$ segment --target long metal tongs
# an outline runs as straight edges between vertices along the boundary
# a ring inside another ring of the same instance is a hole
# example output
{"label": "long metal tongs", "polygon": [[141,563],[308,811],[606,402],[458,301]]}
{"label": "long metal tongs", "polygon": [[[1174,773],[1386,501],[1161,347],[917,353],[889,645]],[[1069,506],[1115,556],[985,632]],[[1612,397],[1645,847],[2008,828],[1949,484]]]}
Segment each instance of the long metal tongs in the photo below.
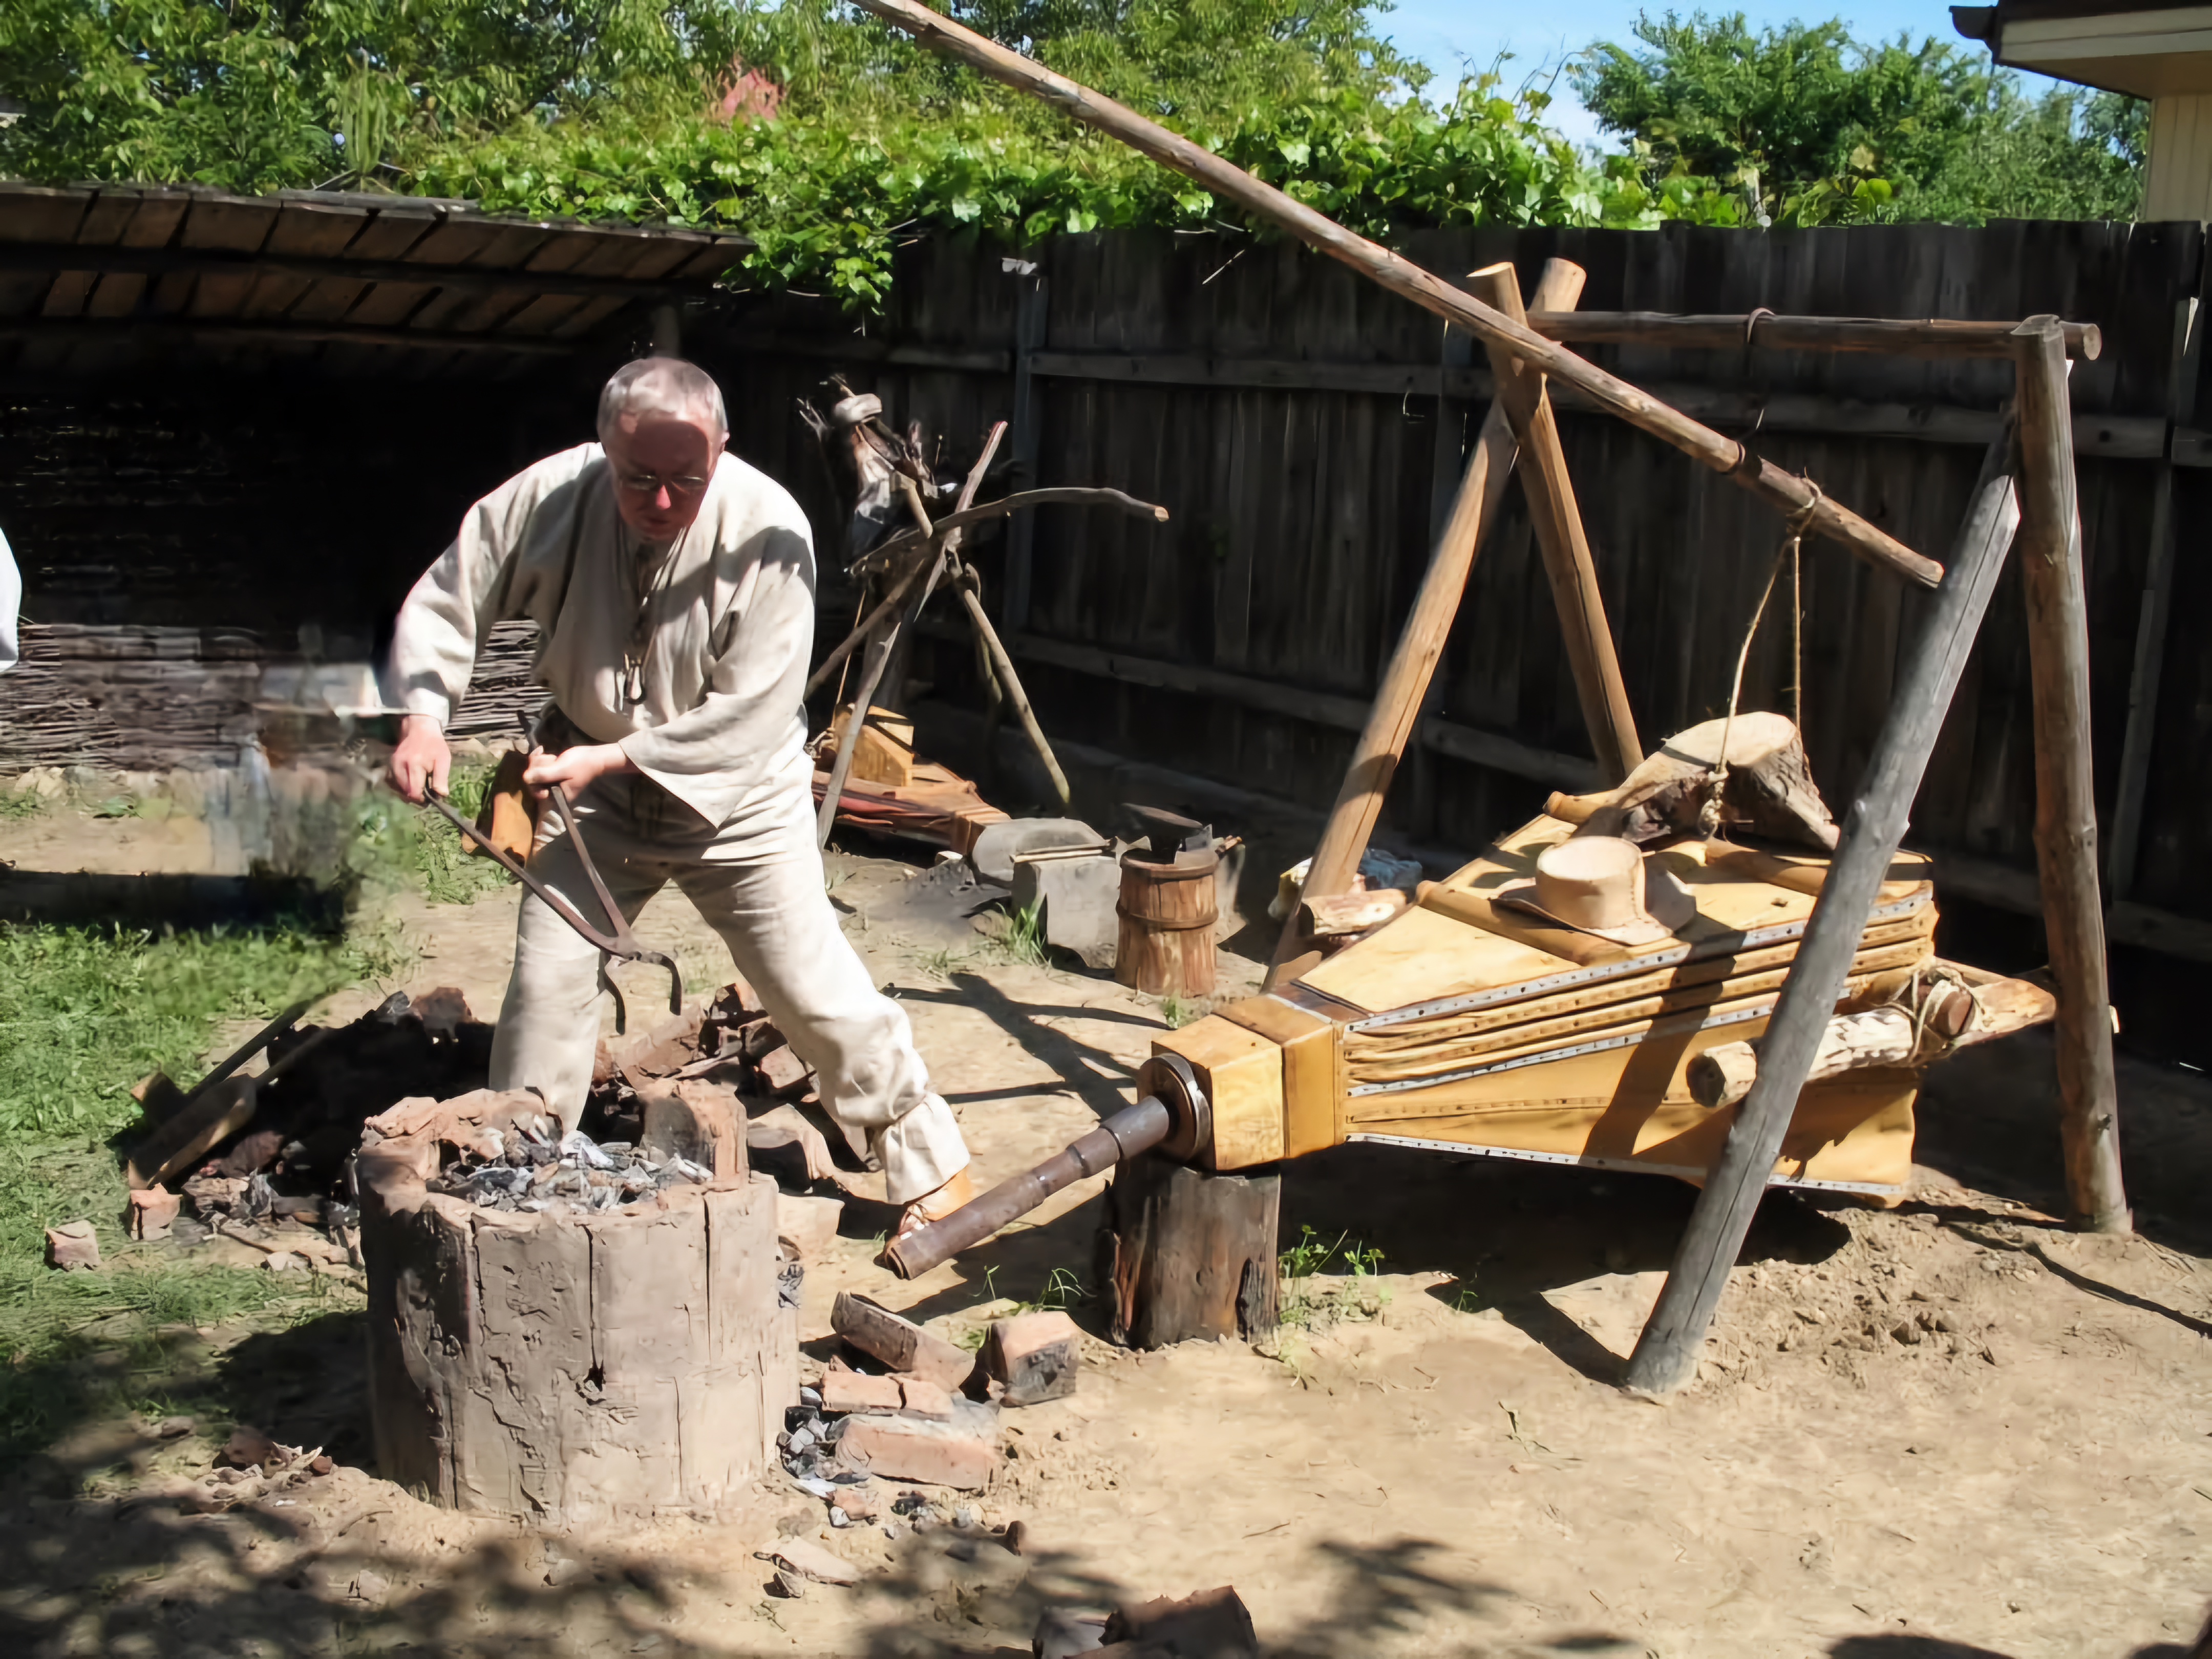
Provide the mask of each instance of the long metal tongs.
{"label": "long metal tongs", "polygon": [[666,953],[645,947],[636,939],[596,868],[563,786],[555,783],[548,786],[584,871],[609,920],[611,932],[593,927],[568,901],[551,890],[457,811],[444,795],[425,788],[425,798],[465,836],[516,877],[579,934],[603,952],[599,983],[615,997],[617,1035],[627,1033],[627,1008],[621,991],[606,973],[606,958],[645,962],[665,968],[671,974],[670,1011],[672,1015],[683,1014],[682,973],[674,959]]}

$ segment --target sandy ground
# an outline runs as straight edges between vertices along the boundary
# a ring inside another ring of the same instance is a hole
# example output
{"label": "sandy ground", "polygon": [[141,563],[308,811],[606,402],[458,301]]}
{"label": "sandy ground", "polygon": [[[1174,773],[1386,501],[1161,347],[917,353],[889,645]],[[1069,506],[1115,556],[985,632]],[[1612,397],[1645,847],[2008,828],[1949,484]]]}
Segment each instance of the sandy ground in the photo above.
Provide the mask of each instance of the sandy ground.
{"label": "sandy ground", "polygon": [[[2048,1217],[2057,1173],[2047,1044],[2031,1033],[1933,1074],[1918,1196],[1890,1212],[1774,1194],[1762,1211],[1696,1385],[1663,1406],[1629,1399],[1610,1383],[1655,1296],[1692,1195],[1670,1182],[1352,1147],[1286,1169],[1284,1227],[1380,1248],[1382,1272],[1288,1286],[1297,1317],[1276,1340],[1129,1354],[1093,1340],[1077,1396],[1006,1416],[1008,1461],[969,1532],[830,1531],[821,1505],[773,1477],[742,1516],[550,1539],[428,1508],[374,1478],[361,1414],[359,1320],[341,1312],[282,1335],[213,1333],[202,1346],[247,1416],[285,1442],[329,1444],[345,1468],[222,1516],[185,1517],[142,1498],[166,1476],[203,1474],[225,1424],[156,1443],[136,1421],[92,1425],[57,1454],[91,1496],[17,1498],[0,1518],[0,1627],[37,1654],[1024,1654],[1039,1610],[1235,1584],[1272,1655],[1840,1656],[1842,1659],[2182,1656],[2212,1593],[2212,1279],[2197,1208],[2212,1115],[2197,1080],[2124,1061],[2122,1100],[2143,1233],[2117,1241],[2073,1236]],[[910,866],[840,855],[831,874],[854,945],[903,1004],[989,1182],[1037,1159],[1127,1099],[1159,1009],[1093,973],[1012,966],[906,905]],[[808,1271],[802,1330],[818,1364],[835,1291],[857,1286],[955,1336],[1063,1267],[1087,1280],[1100,1202],[1096,1182],[959,1261],[903,1285],[869,1260],[888,1210],[856,1199],[830,1257]],[[513,897],[457,908],[407,905],[400,920],[422,955],[410,987],[455,983],[488,1015],[505,980]],[[756,1551],[793,1533],[814,1537],[864,1568],[861,1585],[776,1598]],[[710,982],[718,951],[679,898],[665,895],[638,924]],[[126,821],[77,833],[70,847],[128,863]],[[988,1532],[1018,1518],[1031,1540],[1016,1557]],[[332,1000],[341,1018],[381,994],[364,987]]]}

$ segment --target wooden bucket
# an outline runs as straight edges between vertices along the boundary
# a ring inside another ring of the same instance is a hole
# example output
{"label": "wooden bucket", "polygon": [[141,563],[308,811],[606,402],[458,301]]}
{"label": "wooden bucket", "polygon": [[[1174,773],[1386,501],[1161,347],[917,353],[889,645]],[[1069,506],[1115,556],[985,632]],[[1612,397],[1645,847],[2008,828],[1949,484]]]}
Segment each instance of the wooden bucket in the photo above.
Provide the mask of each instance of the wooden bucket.
{"label": "wooden bucket", "polygon": [[1214,930],[1218,919],[1216,878],[1218,855],[1211,851],[1186,851],[1164,862],[1133,852],[1122,855],[1115,975],[1116,982],[1151,994],[1210,995],[1214,988],[1216,969]]}

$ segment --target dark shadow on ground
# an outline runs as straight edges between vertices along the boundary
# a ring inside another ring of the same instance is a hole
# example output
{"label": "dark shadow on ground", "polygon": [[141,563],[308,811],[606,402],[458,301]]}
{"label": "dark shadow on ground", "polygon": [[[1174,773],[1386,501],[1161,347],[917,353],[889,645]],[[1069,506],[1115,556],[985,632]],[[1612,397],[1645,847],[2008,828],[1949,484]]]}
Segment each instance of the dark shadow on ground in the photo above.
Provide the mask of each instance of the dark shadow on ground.
{"label": "dark shadow on ground", "polygon": [[[1128,1066],[1105,1049],[1079,1041],[1047,1021],[1056,1018],[1075,1018],[1146,1026],[1155,1023],[1124,1011],[1069,1006],[1040,1006],[1017,1002],[977,973],[955,972],[945,989],[900,988],[899,1000],[971,1007],[986,1015],[1030,1055],[1064,1080],[1064,1086],[1103,1118],[1129,1104],[1126,1091],[1133,1074]],[[1042,1088],[1027,1091],[1030,1095],[1047,1092]]]}
{"label": "dark shadow on ground", "polygon": [[[1432,1294],[1462,1309],[1491,1307],[1569,1366],[1597,1381],[1617,1382],[1620,1359],[1543,1298],[1546,1292],[1604,1273],[1663,1270],[1669,1266],[1697,1196],[1695,1189],[1673,1179],[1369,1145],[1347,1145],[1283,1165],[1281,1237],[1288,1246],[1309,1226],[1318,1240],[1379,1248],[1386,1273],[1449,1274]],[[1851,1236],[1843,1224],[1800,1193],[1775,1188],[1765,1194],[1738,1261],[1819,1262],[1842,1249]]]}
{"label": "dark shadow on ground", "polygon": [[[2047,1029],[2035,1029],[1968,1049],[1926,1072],[1918,1107],[1915,1160],[1984,1191],[2018,1200],[2054,1216],[2068,1214],[2052,1038]],[[2138,1231],[2159,1242],[2199,1254],[2212,1251],[2212,1213],[2200,1201],[2204,1184],[2212,1176],[2212,1079],[2179,1066],[2158,1064],[2124,1052],[2116,1054],[2124,1175]]]}
{"label": "dark shadow on ground", "polygon": [[1911,1633],[1846,1637],[1826,1650],[1831,1659],[2010,1659],[2010,1656],[1990,1649]]}
{"label": "dark shadow on ground", "polygon": [[[410,1649],[450,1655],[545,1656],[614,1652],[722,1656],[791,1651],[787,1624],[805,1611],[779,1594],[769,1564],[732,1549],[708,1567],[617,1545],[532,1534],[498,1537],[427,1563],[396,1512],[391,1489],[346,1473],[289,1490],[289,1503],[243,1507],[222,1516],[185,1517],[161,1504],[124,1500],[13,1506],[0,1516],[0,1546],[10,1561],[9,1595],[0,1605],[0,1640],[11,1653],[198,1656],[250,1652],[270,1659]],[[807,1583],[801,1593],[857,1615],[854,1635],[805,1650],[883,1659],[1024,1655],[1044,1612],[1095,1613],[1188,1586],[1126,1583],[1112,1564],[1077,1550],[1029,1546],[1018,1556],[993,1534],[941,1526],[896,1540],[888,1565],[848,1590]],[[1370,1545],[1324,1540],[1279,1569],[1331,1588],[1325,1612],[1268,1651],[1284,1659],[1364,1659],[1380,1638],[1407,1636],[1446,1619],[1456,1633],[1425,1650],[1445,1659],[1498,1651],[1486,1622],[1520,1601],[1509,1587],[1465,1572],[1443,1546],[1416,1537]],[[1641,1652],[1629,1635],[1581,1626],[1517,1646],[1518,1652]],[[793,1498],[783,1533],[813,1531],[819,1506]]]}
{"label": "dark shadow on ground", "polygon": [[0,922],[70,927],[125,927],[188,931],[221,927],[234,931],[289,927],[333,933],[343,926],[348,896],[342,890],[296,877],[163,874],[130,875],[29,871],[0,867]]}

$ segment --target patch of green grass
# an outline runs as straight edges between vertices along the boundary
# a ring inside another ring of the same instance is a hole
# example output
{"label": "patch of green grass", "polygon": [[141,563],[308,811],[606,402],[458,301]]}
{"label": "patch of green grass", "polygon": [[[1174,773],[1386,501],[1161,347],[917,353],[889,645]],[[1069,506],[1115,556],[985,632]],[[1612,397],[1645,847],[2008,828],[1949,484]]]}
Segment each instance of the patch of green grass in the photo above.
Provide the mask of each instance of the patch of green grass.
{"label": "patch of green grass", "polygon": [[217,1024],[226,1018],[268,1017],[292,1000],[362,979],[380,977],[390,959],[377,942],[283,926],[259,931],[209,930],[159,937],[149,931],[14,925],[0,928],[0,1051],[9,1057],[0,1073],[0,1144],[20,1135],[106,1134],[128,1123],[136,1109],[126,1091],[139,1078],[159,1067],[185,1083],[198,1074],[201,1054]]}
{"label": "patch of green grass", "polygon": [[1163,1021],[1170,1029],[1178,1029],[1204,1016],[1210,1012],[1210,1004],[1203,999],[1188,1000],[1174,993],[1167,993],[1160,998],[1160,1015]]}
{"label": "patch of green grass", "polygon": [[[472,854],[463,835],[432,807],[411,805],[387,790],[375,789],[360,798],[347,858],[348,869],[356,878],[373,885],[412,885],[433,903],[465,903],[511,883],[513,878],[494,859]],[[448,800],[456,811],[472,821],[479,811],[495,769],[489,765],[455,766],[449,779]]]}
{"label": "patch of green grass", "polygon": [[23,820],[40,815],[51,805],[47,799],[31,790],[0,794],[0,822]]}
{"label": "patch of green grass", "polygon": [[[1284,1326],[1320,1330],[1339,1322],[1376,1318],[1393,1298],[1389,1287],[1372,1282],[1383,1255],[1379,1248],[1349,1240],[1348,1231],[1340,1233],[1336,1240],[1324,1242],[1310,1225],[1303,1225],[1299,1239],[1279,1254],[1278,1267],[1282,1285],[1279,1320]],[[1332,1261],[1340,1259],[1350,1270],[1350,1282],[1318,1283],[1319,1278]]]}
{"label": "patch of green grass", "polygon": [[1009,911],[995,941],[1005,959],[1016,965],[1048,966],[1050,951],[1044,936],[1041,901]]}
{"label": "patch of green grass", "polygon": [[1322,1272],[1347,1239],[1349,1232],[1340,1232],[1337,1240],[1323,1245],[1315,1230],[1309,1224],[1301,1226],[1301,1237],[1279,1255],[1279,1274],[1285,1281],[1306,1279]]}
{"label": "patch of green grass", "polygon": [[[119,1224],[126,1189],[112,1152],[97,1141],[40,1139],[0,1144],[0,1476],[83,1422],[134,1411],[158,1416],[198,1402],[195,1331],[251,1317],[287,1323],[330,1310],[347,1294],[323,1279],[197,1263],[165,1245],[132,1245]],[[96,1272],[59,1273],[43,1265],[44,1229],[77,1218],[92,1220],[98,1231],[104,1266]]]}

